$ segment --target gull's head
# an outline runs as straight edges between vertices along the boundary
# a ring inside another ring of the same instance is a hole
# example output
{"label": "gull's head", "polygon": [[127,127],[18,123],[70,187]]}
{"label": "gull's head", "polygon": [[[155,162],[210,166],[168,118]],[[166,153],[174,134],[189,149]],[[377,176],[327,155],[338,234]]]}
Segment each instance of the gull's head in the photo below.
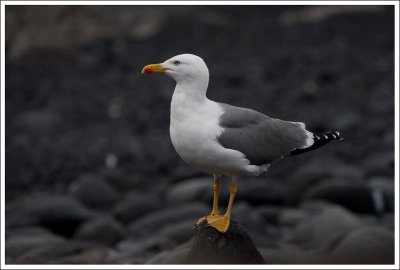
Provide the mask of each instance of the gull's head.
{"label": "gull's head", "polygon": [[191,54],[182,54],[173,57],[169,59],[162,63],[156,64],[152,64],[145,66],[142,70],[142,74],[163,73],[173,78],[177,82],[187,82],[206,79],[208,81],[209,72],[207,67],[203,59],[195,55]]}

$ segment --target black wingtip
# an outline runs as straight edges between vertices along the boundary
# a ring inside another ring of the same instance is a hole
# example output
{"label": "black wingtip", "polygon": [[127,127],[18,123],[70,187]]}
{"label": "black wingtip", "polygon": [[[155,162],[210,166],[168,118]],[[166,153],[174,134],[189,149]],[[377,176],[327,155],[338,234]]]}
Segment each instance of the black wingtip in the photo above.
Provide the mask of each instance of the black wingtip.
{"label": "black wingtip", "polygon": [[311,151],[320,147],[328,143],[333,140],[337,140],[340,141],[344,139],[341,135],[339,131],[331,132],[333,131],[329,131],[323,133],[313,134],[314,143],[309,147],[308,148],[298,149],[293,150],[290,154],[290,156],[296,155]]}

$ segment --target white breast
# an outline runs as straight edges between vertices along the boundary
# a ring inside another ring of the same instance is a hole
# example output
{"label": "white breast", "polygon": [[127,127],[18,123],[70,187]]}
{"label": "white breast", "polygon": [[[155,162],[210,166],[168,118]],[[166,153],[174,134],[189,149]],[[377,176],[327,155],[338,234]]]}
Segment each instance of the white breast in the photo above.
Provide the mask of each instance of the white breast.
{"label": "white breast", "polygon": [[242,153],[238,151],[224,148],[218,143],[217,139],[223,131],[223,128],[218,125],[219,118],[223,113],[222,107],[215,102],[206,99],[202,102],[186,100],[182,102],[181,98],[185,98],[174,94],[171,106],[171,113],[170,134],[172,143],[175,149],[182,159],[192,166],[202,171],[212,174],[235,176],[257,174],[259,170],[258,166],[252,166]]}

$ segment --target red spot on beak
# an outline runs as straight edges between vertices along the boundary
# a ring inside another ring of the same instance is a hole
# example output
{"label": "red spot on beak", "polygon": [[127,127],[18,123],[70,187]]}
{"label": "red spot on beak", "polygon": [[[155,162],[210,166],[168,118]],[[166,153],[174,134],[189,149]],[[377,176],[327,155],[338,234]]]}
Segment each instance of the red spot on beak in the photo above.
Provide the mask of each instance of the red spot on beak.
{"label": "red spot on beak", "polygon": [[153,73],[153,69],[150,67],[146,67],[144,70],[144,71],[146,74]]}

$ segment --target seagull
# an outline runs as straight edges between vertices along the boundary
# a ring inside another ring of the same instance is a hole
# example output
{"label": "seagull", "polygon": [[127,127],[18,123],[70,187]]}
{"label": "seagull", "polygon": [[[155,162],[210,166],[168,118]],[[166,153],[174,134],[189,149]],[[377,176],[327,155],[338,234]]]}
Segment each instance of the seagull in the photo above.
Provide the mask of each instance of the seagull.
{"label": "seagull", "polygon": [[[213,207],[210,215],[201,218],[196,222],[196,226],[206,221],[208,225],[223,233],[227,232],[230,222],[234,198],[238,188],[237,179],[243,176],[257,176],[267,171],[273,161],[286,157],[304,153],[322,146],[333,140],[343,139],[338,131],[316,134],[306,130],[305,123],[287,121],[271,118],[257,111],[216,102],[207,98],[206,94],[209,82],[209,71],[203,59],[193,54],[182,54],[173,57],[162,63],[146,65],[142,70],[142,74],[164,73],[176,81],[176,86],[172,96],[170,116],[170,135],[173,146],[180,157],[191,166],[214,177],[214,192]],[[226,212],[223,216],[219,211],[218,200],[220,189],[220,176],[229,176],[232,180],[230,187],[230,196]]]}

